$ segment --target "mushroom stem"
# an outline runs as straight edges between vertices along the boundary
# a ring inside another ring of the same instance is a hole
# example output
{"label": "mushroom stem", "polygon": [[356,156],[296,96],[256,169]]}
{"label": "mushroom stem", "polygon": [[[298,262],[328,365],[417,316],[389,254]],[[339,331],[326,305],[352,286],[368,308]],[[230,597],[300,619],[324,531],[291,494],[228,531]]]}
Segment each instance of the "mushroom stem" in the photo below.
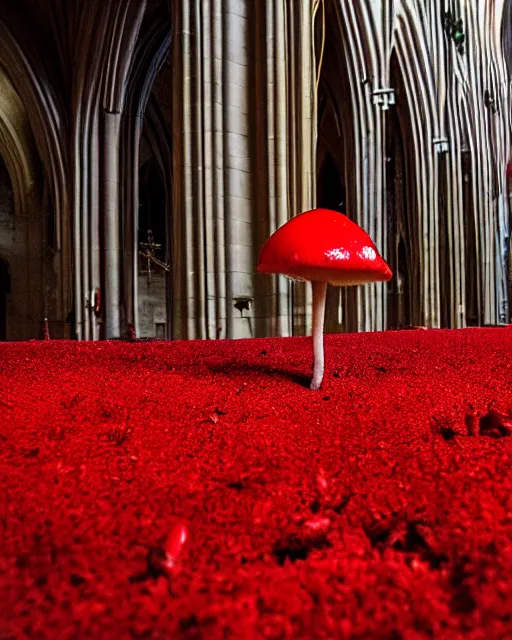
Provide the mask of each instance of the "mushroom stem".
{"label": "mushroom stem", "polygon": [[324,373],[324,350],[323,335],[325,311],[327,283],[324,282],[312,281],[313,307],[313,353],[314,357],[313,372],[313,377],[310,387],[311,391],[320,389]]}

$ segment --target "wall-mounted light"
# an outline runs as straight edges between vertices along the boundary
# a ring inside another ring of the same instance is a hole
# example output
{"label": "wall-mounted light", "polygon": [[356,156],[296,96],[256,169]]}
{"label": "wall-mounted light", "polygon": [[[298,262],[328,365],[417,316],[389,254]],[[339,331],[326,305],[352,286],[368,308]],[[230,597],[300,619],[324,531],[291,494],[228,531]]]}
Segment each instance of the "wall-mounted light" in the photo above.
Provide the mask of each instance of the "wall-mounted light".
{"label": "wall-mounted light", "polygon": [[391,88],[381,88],[373,91],[372,96],[372,100],[373,104],[380,106],[383,111],[387,110],[396,103],[395,96],[395,90]]}
{"label": "wall-mounted light", "polygon": [[439,138],[434,138],[432,142],[437,153],[441,154],[444,153],[448,153],[450,149],[449,141],[448,138],[444,137],[437,137]]}
{"label": "wall-mounted light", "polygon": [[252,301],[253,303],[253,298],[249,296],[237,296],[233,298],[234,302],[234,307],[240,311],[241,316],[243,315],[243,311],[245,310],[249,311],[251,307]]}

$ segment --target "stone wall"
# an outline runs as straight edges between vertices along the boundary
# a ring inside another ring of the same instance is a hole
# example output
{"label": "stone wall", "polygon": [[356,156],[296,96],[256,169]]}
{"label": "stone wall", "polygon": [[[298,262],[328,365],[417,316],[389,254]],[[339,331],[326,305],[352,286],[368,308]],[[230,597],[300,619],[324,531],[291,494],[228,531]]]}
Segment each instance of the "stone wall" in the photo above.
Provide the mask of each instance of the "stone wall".
{"label": "stone wall", "polygon": [[157,273],[151,274],[151,279],[148,283],[147,275],[138,275],[138,310],[139,332],[138,337],[143,338],[150,338],[167,339],[166,304],[166,278],[165,273]]}

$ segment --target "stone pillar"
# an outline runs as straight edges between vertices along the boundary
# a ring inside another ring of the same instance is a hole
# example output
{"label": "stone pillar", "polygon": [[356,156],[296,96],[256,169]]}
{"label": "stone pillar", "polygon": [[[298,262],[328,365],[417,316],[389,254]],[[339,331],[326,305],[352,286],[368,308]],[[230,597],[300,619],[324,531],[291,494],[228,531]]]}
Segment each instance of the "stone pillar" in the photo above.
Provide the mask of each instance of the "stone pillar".
{"label": "stone pillar", "polygon": [[100,337],[100,330],[97,318],[93,311],[94,300],[96,290],[101,290],[101,254],[100,231],[100,194],[99,190],[100,178],[100,113],[95,109],[91,127],[90,162],[89,178],[90,224],[90,251],[89,266],[90,272],[88,298],[89,305],[88,310],[90,318],[90,339],[97,341]]}
{"label": "stone pillar", "polygon": [[[308,0],[255,2],[251,0],[205,0],[175,5],[175,40],[173,44],[173,131],[174,187],[172,264],[173,274],[172,294],[174,338],[238,338],[264,334],[289,335],[293,332],[293,319],[305,317],[305,298],[297,296],[298,314],[294,313],[292,289],[285,279],[254,275],[260,247],[269,234],[293,215],[313,206],[313,74],[311,36],[311,8]],[[306,132],[298,125],[305,122]]]}
{"label": "stone pillar", "polygon": [[[99,338],[99,326],[92,308],[95,290],[100,288],[103,315],[105,322],[105,338],[119,338],[125,327],[121,321],[122,299],[120,255],[121,242],[120,207],[120,127],[130,69],[146,7],[146,0],[133,3],[128,0],[105,0],[88,4],[88,20],[84,23],[71,21],[67,26],[70,37],[76,37],[78,42],[73,59],[64,57],[60,64],[69,69],[72,85],[70,123],[72,155],[74,166],[72,190],[75,242],[74,278],[75,306],[77,337],[81,339]],[[59,47],[64,54],[68,51],[68,47]],[[54,37],[60,38],[60,31]]]}
{"label": "stone pillar", "polygon": [[125,140],[125,148],[123,169],[124,173],[124,196],[123,200],[124,222],[124,247],[123,270],[124,308],[127,320],[134,328],[136,335],[140,334],[138,315],[138,251],[139,247],[138,232],[139,186],[139,161],[140,141],[143,122],[143,118],[138,114],[129,119],[128,126],[124,128]]}
{"label": "stone pillar", "polygon": [[119,113],[112,113],[104,112],[103,195],[104,251],[104,303],[106,331],[106,339],[119,338],[121,333],[120,320],[120,254],[119,197],[119,135],[121,118]]}
{"label": "stone pillar", "polygon": [[226,266],[226,337],[231,338],[251,337],[254,310],[239,311],[234,307],[238,298],[254,298],[253,282],[254,266],[252,251],[253,237],[252,182],[251,136],[252,110],[250,91],[250,53],[252,46],[250,39],[251,12],[250,3],[238,0],[225,0],[223,10],[223,108],[224,130],[224,211]]}

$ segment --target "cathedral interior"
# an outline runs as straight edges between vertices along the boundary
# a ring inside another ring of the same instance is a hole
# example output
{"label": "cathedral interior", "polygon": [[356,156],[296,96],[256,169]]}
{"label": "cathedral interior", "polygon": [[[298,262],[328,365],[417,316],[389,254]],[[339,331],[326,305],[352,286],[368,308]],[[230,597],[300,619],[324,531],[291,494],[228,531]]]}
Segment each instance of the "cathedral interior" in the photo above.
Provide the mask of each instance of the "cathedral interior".
{"label": "cathedral interior", "polygon": [[497,0],[422,2],[415,0],[354,1],[350,0],[196,0],[3,0],[0,9],[0,341],[40,339],[46,318],[51,337],[96,340],[128,337],[130,329],[140,338],[175,339],[306,335],[311,325],[311,293],[302,283],[255,275],[259,249],[270,234],[297,213],[319,206],[342,212],[366,229],[396,275],[390,283],[328,291],[326,332],[371,331],[413,326],[456,328],[509,323],[510,269],[509,163],[510,159],[510,2]]}
{"label": "cathedral interior", "polygon": [[349,640],[503,640],[512,638],[512,370],[511,144],[512,0],[0,0],[0,640],[132,639]]}

